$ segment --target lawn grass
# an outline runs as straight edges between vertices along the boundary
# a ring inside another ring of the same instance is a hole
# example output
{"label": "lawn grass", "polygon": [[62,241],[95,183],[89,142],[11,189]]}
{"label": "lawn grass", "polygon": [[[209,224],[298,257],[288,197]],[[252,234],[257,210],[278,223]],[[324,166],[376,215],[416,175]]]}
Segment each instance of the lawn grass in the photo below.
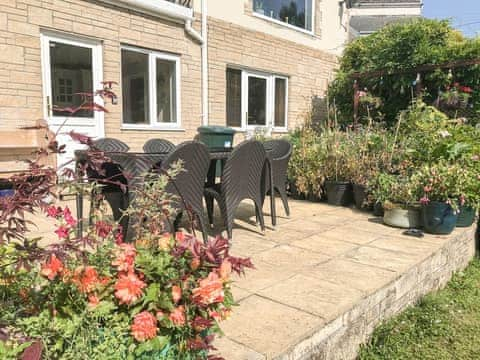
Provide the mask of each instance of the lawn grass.
{"label": "lawn grass", "polygon": [[437,360],[450,359],[480,359],[480,259],[475,259],[465,271],[457,273],[444,289],[426,296],[417,306],[409,308],[399,315],[383,324],[376,329],[370,342],[362,347],[359,355],[359,359],[433,359]]}

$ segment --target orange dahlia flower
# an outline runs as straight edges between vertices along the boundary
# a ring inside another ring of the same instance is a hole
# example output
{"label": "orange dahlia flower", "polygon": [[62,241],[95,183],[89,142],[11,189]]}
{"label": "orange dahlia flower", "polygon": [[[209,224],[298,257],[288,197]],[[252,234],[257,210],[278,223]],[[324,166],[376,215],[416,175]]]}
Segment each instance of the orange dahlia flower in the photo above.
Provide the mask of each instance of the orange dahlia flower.
{"label": "orange dahlia flower", "polygon": [[118,246],[116,253],[116,259],[112,263],[113,266],[117,267],[118,271],[127,272],[133,269],[135,259],[136,255],[136,248],[131,244],[127,244],[123,243]]}
{"label": "orange dahlia flower", "polygon": [[85,267],[79,267],[75,270],[73,278],[73,282],[78,288],[80,292],[85,293],[89,293],[95,290],[100,283],[101,282],[98,275],[96,269],[90,266]]}
{"label": "orange dahlia flower", "polygon": [[174,325],[178,326],[182,326],[185,324],[186,320],[185,313],[185,309],[183,305],[181,306],[179,306],[172,311],[169,316],[169,318],[173,323]]}
{"label": "orange dahlia flower", "polygon": [[211,272],[208,277],[204,279],[199,281],[199,287],[192,290],[193,296],[194,301],[201,304],[206,305],[223,302],[224,298],[223,284],[217,273]]}
{"label": "orange dahlia flower", "polygon": [[156,335],[158,330],[156,317],[148,311],[143,311],[135,316],[133,323],[131,327],[131,331],[132,335],[137,341],[142,342],[146,340],[154,338]]}
{"label": "orange dahlia flower", "polygon": [[232,271],[232,266],[229,260],[224,260],[221,265],[219,271],[220,278],[225,282],[226,280],[227,282]]}
{"label": "orange dahlia flower", "polygon": [[115,297],[120,300],[120,304],[131,304],[140,298],[143,294],[142,289],[146,287],[146,283],[141,280],[133,273],[128,273],[130,274],[120,276],[115,285]]}
{"label": "orange dahlia flower", "polygon": [[53,254],[51,256],[49,261],[43,265],[41,271],[41,275],[51,280],[55,279],[55,278],[63,269],[63,263]]}
{"label": "orange dahlia flower", "polygon": [[174,302],[174,303],[178,303],[181,300],[182,296],[182,291],[180,287],[176,285],[175,285],[173,286],[172,287],[172,298]]}

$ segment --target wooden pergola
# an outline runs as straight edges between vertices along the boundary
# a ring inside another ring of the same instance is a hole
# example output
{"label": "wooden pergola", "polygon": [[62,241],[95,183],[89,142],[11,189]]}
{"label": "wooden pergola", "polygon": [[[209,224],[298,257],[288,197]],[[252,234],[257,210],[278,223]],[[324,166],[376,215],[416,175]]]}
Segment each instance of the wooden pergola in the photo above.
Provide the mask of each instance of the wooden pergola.
{"label": "wooden pergola", "polygon": [[440,64],[430,64],[420,65],[416,67],[394,71],[388,70],[374,70],[366,72],[354,72],[349,77],[354,79],[354,85],[353,83],[354,91],[354,127],[358,126],[359,98],[359,83],[361,79],[386,76],[394,75],[417,74],[415,86],[416,95],[419,95],[423,89],[422,84],[422,73],[438,69],[451,69],[475,65],[480,65],[480,59],[473,59],[471,60],[453,61]]}

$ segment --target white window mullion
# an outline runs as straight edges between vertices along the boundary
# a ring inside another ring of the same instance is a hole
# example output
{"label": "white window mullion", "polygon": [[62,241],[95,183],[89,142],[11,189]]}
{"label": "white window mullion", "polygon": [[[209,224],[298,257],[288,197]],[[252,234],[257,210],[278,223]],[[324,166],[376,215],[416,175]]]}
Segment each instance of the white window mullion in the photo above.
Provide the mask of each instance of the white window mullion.
{"label": "white window mullion", "polygon": [[248,113],[247,115],[248,107],[248,76],[246,72],[242,70],[241,89],[242,97],[241,106],[242,110],[242,115],[241,117],[242,121],[241,125],[242,129],[246,129],[248,124]]}
{"label": "white window mullion", "polygon": [[266,123],[267,127],[269,127],[273,129],[274,125],[274,121],[275,101],[275,76],[270,76],[267,83],[267,111],[268,115]]}
{"label": "white window mullion", "polygon": [[176,68],[175,71],[176,75],[175,80],[173,85],[175,86],[175,107],[176,125],[181,127],[181,80],[180,82],[181,76],[181,63],[180,58],[175,59],[175,64]]}
{"label": "white window mullion", "polygon": [[157,97],[156,70],[157,72],[156,65],[156,58],[153,54],[149,54],[149,91],[150,97],[149,101],[150,105],[150,125],[154,126],[158,124],[157,109]]}

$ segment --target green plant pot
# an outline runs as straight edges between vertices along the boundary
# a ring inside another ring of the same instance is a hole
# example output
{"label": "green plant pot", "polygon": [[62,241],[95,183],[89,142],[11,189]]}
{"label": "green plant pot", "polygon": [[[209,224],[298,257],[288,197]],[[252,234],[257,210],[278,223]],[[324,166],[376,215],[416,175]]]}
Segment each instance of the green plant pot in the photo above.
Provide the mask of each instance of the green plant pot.
{"label": "green plant pot", "polygon": [[367,190],[366,186],[354,183],[353,186],[354,200],[356,208],[360,210],[371,210],[371,208],[367,202]]}
{"label": "green plant pot", "polygon": [[415,208],[404,209],[400,208],[395,208],[391,209],[384,209],[384,215],[383,220],[385,224],[391,226],[401,228],[417,228],[421,226],[421,221],[420,210]]}
{"label": "green plant pot", "polygon": [[473,225],[475,219],[476,211],[475,209],[469,206],[461,206],[459,209],[459,214],[458,212],[456,226],[459,227],[469,227]]}
{"label": "green plant pot", "polygon": [[350,206],[353,202],[353,188],[351,182],[329,181],[325,181],[325,188],[327,199],[328,204],[338,206]]}
{"label": "green plant pot", "polygon": [[446,235],[452,233],[456,226],[457,219],[457,215],[449,204],[438,202],[433,201],[428,204],[423,206],[422,212],[423,222],[424,227],[426,232],[431,234]]}

